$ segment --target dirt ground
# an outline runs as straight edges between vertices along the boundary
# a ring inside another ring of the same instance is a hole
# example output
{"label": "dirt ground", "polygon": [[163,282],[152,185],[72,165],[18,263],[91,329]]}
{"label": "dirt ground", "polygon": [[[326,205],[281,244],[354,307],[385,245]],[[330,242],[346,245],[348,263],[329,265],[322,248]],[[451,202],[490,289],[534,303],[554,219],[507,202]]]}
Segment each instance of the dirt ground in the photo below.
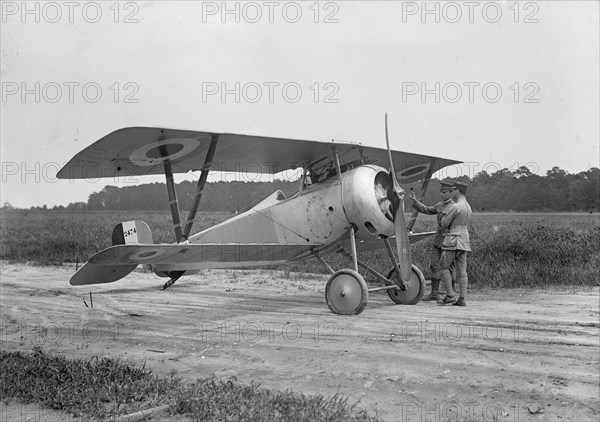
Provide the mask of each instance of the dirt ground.
{"label": "dirt ground", "polygon": [[412,421],[479,420],[492,421],[597,421],[600,417],[600,293],[598,288],[533,290],[523,289],[471,291],[466,308],[422,302],[414,306],[394,305],[385,292],[371,293],[366,310],[360,316],[344,317],[330,313],[323,294],[327,277],[270,271],[206,271],[192,277],[184,277],[166,291],[159,290],[165,280],[148,273],[135,272],[120,282],[76,288],[67,283],[75,268],[42,267],[2,264],[0,275],[2,349],[28,351],[39,346],[43,351],[72,357],[113,356],[129,362],[144,363],[159,374],[172,372],[189,379],[214,375],[225,378],[233,376],[244,382],[255,381],[268,388],[329,395],[340,393],[387,421]]}

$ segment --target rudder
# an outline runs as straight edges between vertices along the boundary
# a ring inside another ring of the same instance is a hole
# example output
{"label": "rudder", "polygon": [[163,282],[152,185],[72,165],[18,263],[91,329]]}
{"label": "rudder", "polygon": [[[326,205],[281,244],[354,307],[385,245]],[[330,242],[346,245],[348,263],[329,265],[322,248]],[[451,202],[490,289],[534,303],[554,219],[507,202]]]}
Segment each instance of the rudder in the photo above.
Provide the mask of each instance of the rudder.
{"label": "rudder", "polygon": [[134,220],[120,223],[115,226],[112,233],[112,245],[135,244],[153,244],[152,234],[148,225],[148,224],[141,220]]}

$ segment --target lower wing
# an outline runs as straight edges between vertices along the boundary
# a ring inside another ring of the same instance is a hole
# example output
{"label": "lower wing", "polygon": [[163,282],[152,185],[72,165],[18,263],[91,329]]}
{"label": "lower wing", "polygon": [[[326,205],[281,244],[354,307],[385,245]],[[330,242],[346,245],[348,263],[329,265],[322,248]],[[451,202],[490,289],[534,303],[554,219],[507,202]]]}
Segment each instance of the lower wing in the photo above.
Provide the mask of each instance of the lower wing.
{"label": "lower wing", "polygon": [[138,264],[148,264],[158,269],[167,271],[200,269],[205,268],[221,268],[251,266],[285,262],[309,256],[312,249],[322,245],[304,244],[299,245],[291,244],[265,244],[209,243],[207,244],[178,244],[168,245],[142,244],[116,245],[103,250],[92,256],[89,260],[70,280],[70,285],[83,285],[105,283],[116,281],[124,277],[136,268]]}
{"label": "lower wing", "polygon": [[[371,240],[373,241],[357,242],[357,251],[364,251],[375,250],[385,248],[384,243],[380,240]],[[437,233],[434,231],[430,232],[424,232],[412,234],[409,234],[410,245],[420,241],[435,235]],[[388,239],[392,240],[396,238],[393,236]]]}

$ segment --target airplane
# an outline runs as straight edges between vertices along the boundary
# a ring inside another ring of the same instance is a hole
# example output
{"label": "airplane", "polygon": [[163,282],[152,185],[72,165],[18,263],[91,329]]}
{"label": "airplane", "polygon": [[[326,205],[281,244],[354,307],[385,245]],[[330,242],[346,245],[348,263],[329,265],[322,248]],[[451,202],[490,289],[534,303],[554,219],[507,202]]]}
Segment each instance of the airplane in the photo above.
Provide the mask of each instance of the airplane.
{"label": "airplane", "polygon": [[[345,142],[324,142],[246,135],[148,127],[128,127],[112,132],[75,155],[57,174],[58,179],[76,179],[152,175],[164,173],[175,235],[175,244],[154,244],[149,226],[141,220],[120,223],[113,229],[111,246],[93,255],[70,279],[70,284],[77,286],[112,282],[122,279],[141,264],[159,277],[169,277],[162,290],[174,284],[182,276],[195,274],[204,269],[254,267],[311,259],[319,261],[331,275],[325,285],[325,298],[330,311],[340,315],[359,315],[367,305],[369,293],[386,290],[393,303],[410,305],[418,303],[424,294],[426,280],[418,267],[412,263],[411,243],[427,238],[436,232],[412,233],[417,213],[407,223],[404,211],[404,191],[398,182],[411,183],[422,180],[421,190],[424,195],[433,173],[460,161],[390,150],[386,113],[385,118],[386,149]],[[224,171],[239,169],[241,163],[262,163],[267,172],[273,174],[292,169],[301,169],[298,192],[288,198],[278,190],[251,209],[196,234],[191,232],[209,173],[215,166]],[[186,173],[190,171],[201,171],[188,220],[181,221],[173,173]],[[386,248],[391,262],[391,269],[385,276],[358,259],[358,251]],[[334,270],[324,258],[336,252],[346,256],[350,263],[349,268]],[[369,288],[359,270],[359,266],[382,283],[380,287]],[[395,239],[398,259],[389,240]]]}

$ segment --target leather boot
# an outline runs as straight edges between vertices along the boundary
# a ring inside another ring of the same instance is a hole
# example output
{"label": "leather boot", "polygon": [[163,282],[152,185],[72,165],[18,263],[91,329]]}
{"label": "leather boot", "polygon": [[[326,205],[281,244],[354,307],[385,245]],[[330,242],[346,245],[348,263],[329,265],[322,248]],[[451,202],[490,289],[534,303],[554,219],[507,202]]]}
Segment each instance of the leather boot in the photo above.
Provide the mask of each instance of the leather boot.
{"label": "leather boot", "polygon": [[431,293],[423,298],[422,301],[436,301],[440,299],[440,295],[439,291],[440,281],[439,279],[432,279],[431,282]]}

